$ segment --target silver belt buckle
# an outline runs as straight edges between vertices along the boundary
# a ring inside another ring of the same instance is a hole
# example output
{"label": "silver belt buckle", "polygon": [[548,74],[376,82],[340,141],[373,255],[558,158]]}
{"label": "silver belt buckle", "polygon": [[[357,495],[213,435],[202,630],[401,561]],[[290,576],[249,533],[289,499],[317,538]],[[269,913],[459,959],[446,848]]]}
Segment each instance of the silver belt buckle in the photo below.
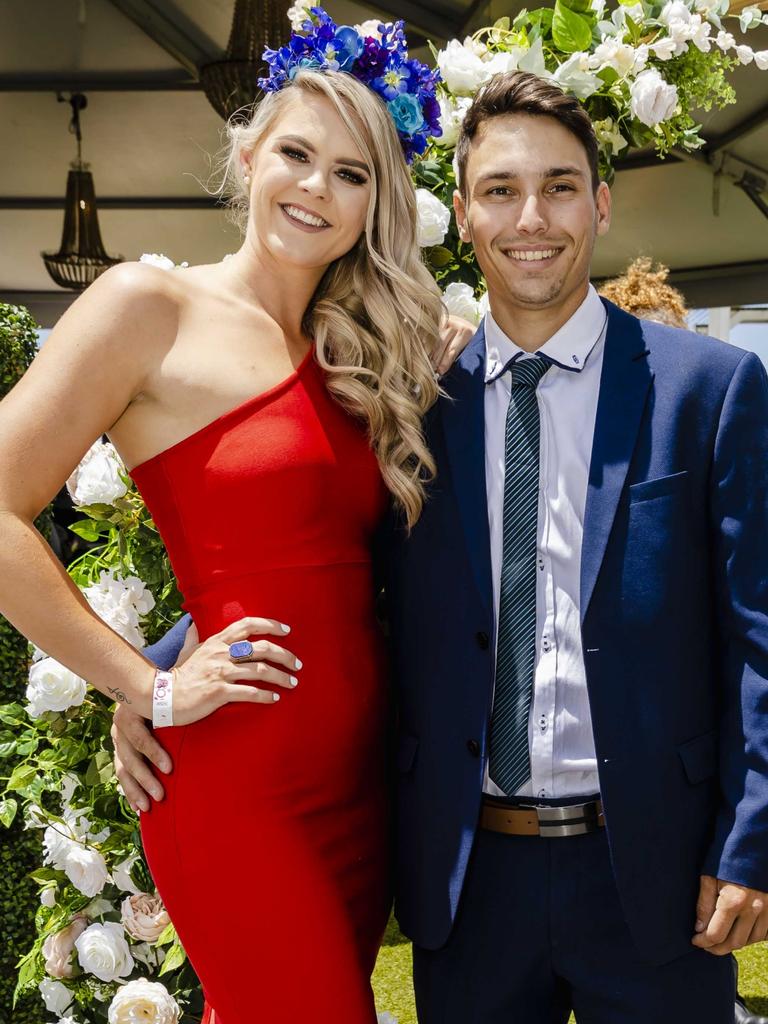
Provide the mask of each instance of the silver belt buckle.
{"label": "silver belt buckle", "polygon": [[598,830],[599,826],[598,822],[597,801],[590,801],[586,803],[567,806],[551,806],[537,805],[533,808],[536,812],[541,836],[549,838],[582,835]]}

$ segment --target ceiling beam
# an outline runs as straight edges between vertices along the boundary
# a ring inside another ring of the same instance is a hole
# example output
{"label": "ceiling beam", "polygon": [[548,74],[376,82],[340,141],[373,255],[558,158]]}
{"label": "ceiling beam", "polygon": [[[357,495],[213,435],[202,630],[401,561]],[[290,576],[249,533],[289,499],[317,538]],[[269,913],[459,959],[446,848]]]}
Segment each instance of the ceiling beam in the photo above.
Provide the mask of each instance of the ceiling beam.
{"label": "ceiling beam", "polygon": [[708,141],[705,148],[707,155],[716,153],[733,143],[738,141],[746,135],[768,123],[768,103],[722,134]]}
{"label": "ceiling beam", "polygon": [[198,78],[198,67],[222,57],[222,50],[192,21],[167,0],[110,0],[108,1],[184,68],[191,77]]}
{"label": "ceiling beam", "polygon": [[[119,210],[157,209],[168,210],[207,210],[220,209],[221,205],[215,196],[164,197],[160,196],[97,196],[96,203],[100,211],[108,209]],[[22,196],[0,196],[0,210],[28,211],[39,210],[63,210],[65,205],[65,196],[58,197]]]}
{"label": "ceiling beam", "polygon": [[198,80],[192,79],[183,68],[154,72],[116,72],[28,73],[0,74],[0,92],[99,92],[103,91],[132,92],[200,90],[201,86]]}

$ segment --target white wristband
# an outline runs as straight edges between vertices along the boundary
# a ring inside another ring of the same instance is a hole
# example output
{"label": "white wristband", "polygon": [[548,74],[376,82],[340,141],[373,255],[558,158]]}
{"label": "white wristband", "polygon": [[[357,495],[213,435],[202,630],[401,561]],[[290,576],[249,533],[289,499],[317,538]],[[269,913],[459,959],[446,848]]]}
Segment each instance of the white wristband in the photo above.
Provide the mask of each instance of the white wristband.
{"label": "white wristband", "polygon": [[153,728],[173,726],[173,673],[158,670],[155,675],[153,694]]}

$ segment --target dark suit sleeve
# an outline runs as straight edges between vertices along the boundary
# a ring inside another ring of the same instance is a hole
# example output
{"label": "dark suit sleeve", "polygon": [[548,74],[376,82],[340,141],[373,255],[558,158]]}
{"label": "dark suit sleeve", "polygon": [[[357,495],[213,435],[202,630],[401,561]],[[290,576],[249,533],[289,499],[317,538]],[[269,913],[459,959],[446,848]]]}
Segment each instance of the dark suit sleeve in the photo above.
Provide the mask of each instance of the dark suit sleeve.
{"label": "dark suit sleeve", "polygon": [[719,754],[721,798],[714,839],[705,862],[704,872],[722,879],[768,892],[768,378],[758,358],[749,352],[741,359],[732,378],[722,408],[715,445],[710,488],[714,566],[718,604],[716,622],[721,658],[722,700]]}
{"label": "dark suit sleeve", "polygon": [[160,669],[167,671],[174,667],[185,640],[187,631],[192,622],[191,615],[185,615],[156,643],[143,649],[142,653]]}

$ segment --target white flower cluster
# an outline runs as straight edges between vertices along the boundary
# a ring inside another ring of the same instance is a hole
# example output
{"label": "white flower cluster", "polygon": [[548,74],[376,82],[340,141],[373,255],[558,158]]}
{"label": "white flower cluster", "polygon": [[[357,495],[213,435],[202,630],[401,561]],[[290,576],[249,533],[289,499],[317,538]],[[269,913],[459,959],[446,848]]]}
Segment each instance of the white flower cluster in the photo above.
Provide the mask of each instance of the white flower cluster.
{"label": "white flower cluster", "polygon": [[[737,45],[733,35],[722,28],[721,18],[728,10],[728,0],[667,0],[656,20],[650,19],[644,3],[621,4],[605,19],[597,22],[597,41],[593,49],[574,53],[566,57],[553,73],[546,68],[540,39],[529,46],[515,45],[500,53],[476,39],[468,36],[463,42],[453,38],[438,54],[437,62],[448,93],[439,97],[444,133],[435,143],[446,148],[453,147],[470,99],[496,73],[516,69],[526,70],[555,82],[584,102],[605,85],[599,74],[609,68],[615,71],[619,80],[628,84],[631,115],[652,129],[672,117],[678,109],[677,88],[666,81],[658,68],[648,66],[651,57],[664,63],[685,53],[691,45],[704,53],[709,53],[714,45],[724,52],[733,51],[742,64],[754,63],[762,70],[768,69],[768,51],[756,51],[743,44]],[[743,32],[768,23],[768,17],[756,5],[744,9],[738,17]],[[628,144],[613,126],[603,124],[609,154],[614,155]],[[632,45],[629,20],[643,28],[642,35],[647,41],[639,45]],[[605,0],[592,0],[591,8],[599,19],[603,19]]]}
{"label": "white flower cluster", "polygon": [[93,444],[67,482],[67,488],[74,504],[78,506],[100,503],[112,504],[127,493],[126,470],[117,452],[111,443],[103,443],[99,440]]}
{"label": "white flower cluster", "polygon": [[83,594],[93,610],[116,632],[135,647],[141,648],[146,644],[140,625],[140,618],[151,611],[155,604],[154,597],[142,581],[136,576],[122,577],[117,576],[111,571],[102,571],[97,583],[83,589]]}
{"label": "white flower cluster", "polygon": [[62,712],[70,708],[82,705],[86,695],[87,685],[85,681],[52,658],[45,657],[33,662],[30,667],[26,692],[28,703],[25,709],[30,717],[37,718],[49,711]]}
{"label": "white flower cluster", "polygon": [[488,309],[488,296],[485,292],[479,301],[475,299],[472,287],[466,283],[454,283],[448,285],[443,293],[443,301],[449,313],[455,316],[460,317],[476,325],[478,324]]}

